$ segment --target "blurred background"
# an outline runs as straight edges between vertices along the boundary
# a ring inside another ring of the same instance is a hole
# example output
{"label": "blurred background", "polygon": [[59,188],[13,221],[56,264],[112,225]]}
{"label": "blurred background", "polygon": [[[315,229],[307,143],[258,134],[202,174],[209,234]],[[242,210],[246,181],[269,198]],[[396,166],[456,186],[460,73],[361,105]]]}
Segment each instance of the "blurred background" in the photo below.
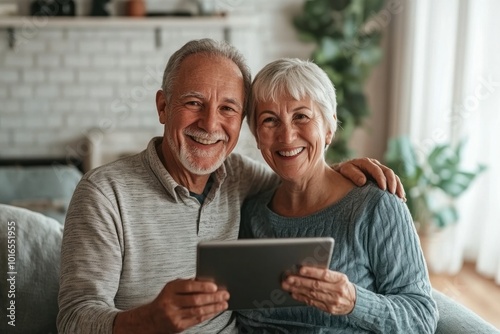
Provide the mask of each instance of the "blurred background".
{"label": "blurred background", "polygon": [[[153,0],[0,0],[0,164],[19,168],[41,164],[74,164],[83,172],[124,155],[142,151],[152,136],[163,134],[155,108],[155,93],[160,87],[163,70],[170,55],[189,40],[207,37],[229,41],[244,53],[254,74],[266,63],[280,57],[296,57],[313,60],[323,68],[336,86],[340,126],[335,143],[328,152],[328,159],[333,162],[353,157],[371,157],[387,164],[396,171],[405,185],[409,207],[420,235],[434,286],[463,303],[500,328],[500,209],[497,191],[500,187],[500,64],[499,20],[500,2],[493,0],[334,0],[201,0],[197,1]],[[245,125],[236,151],[262,159]]]}

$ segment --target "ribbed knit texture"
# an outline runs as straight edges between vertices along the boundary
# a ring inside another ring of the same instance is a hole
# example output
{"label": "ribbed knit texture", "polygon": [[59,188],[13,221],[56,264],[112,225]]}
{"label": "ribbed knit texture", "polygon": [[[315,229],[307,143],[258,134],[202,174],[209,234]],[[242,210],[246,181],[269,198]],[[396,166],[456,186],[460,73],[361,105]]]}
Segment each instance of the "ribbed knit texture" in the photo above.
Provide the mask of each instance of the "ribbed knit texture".
{"label": "ribbed knit texture", "polygon": [[245,202],[242,212],[241,238],[279,238],[332,236],[335,240],[335,244],[330,269],[346,274],[351,282],[355,284],[357,298],[354,310],[349,315],[343,316],[330,315],[316,308],[307,306],[277,308],[238,312],[239,329],[243,333],[334,333],[434,333],[438,317],[437,308],[431,297],[431,288],[425,263],[410,215],[405,204],[395,196],[378,188],[371,183],[363,187],[354,189],[340,201],[321,211],[304,218],[285,218],[274,213],[268,207],[274,191],[269,192]]}
{"label": "ribbed knit texture", "polygon": [[[66,220],[62,247],[58,326],[59,333],[80,334],[112,333],[112,325],[117,312],[133,308],[152,301],[156,297],[167,282],[180,278],[191,278],[195,276],[197,242],[204,240],[235,240],[238,235],[241,205],[247,196],[275,186],[277,178],[262,165],[236,154],[231,155],[214,174],[214,183],[202,206],[197,199],[189,195],[189,190],[177,184],[168,173],[159,159],[155,147],[161,138],[155,138],[149,144],[147,150],[137,155],[117,161],[87,173],[82,179],[73,196]],[[185,333],[228,333],[234,331],[234,322],[229,311],[190,329]]]}

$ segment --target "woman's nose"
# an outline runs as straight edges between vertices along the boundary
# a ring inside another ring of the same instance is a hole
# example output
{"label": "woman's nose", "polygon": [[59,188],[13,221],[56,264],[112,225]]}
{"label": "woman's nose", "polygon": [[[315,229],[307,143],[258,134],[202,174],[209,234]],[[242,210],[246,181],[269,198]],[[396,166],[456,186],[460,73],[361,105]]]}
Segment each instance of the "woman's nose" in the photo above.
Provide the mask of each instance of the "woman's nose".
{"label": "woman's nose", "polygon": [[296,131],[295,130],[291,124],[281,124],[280,126],[278,140],[281,142],[286,143],[290,143],[294,140],[296,135]]}

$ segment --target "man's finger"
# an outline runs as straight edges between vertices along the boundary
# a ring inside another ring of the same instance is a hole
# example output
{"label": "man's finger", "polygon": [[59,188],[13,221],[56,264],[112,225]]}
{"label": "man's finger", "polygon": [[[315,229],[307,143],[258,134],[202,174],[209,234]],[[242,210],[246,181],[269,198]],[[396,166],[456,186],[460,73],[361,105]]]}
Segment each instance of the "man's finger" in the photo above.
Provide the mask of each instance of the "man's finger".
{"label": "man's finger", "polygon": [[388,183],[387,176],[384,169],[390,170],[381,164],[378,160],[374,159],[361,159],[362,162],[365,162],[360,167],[363,171],[371,175],[374,180],[376,181],[379,188],[385,190],[387,189]]}
{"label": "man's finger", "polygon": [[397,195],[401,199],[406,202],[406,194],[402,183],[398,175],[396,175],[394,171],[391,169],[382,164],[377,160],[375,159],[371,159],[374,163],[380,166],[380,167],[383,171],[387,181],[387,187],[389,191],[390,192]]}
{"label": "man's finger", "polygon": [[[365,174],[371,175],[371,178],[375,180],[381,189],[385,190],[387,186],[387,181],[384,173],[381,167],[382,166],[376,159],[364,158],[356,159],[346,162],[353,165],[349,168],[353,170],[360,169],[355,172],[363,174],[362,178],[357,177],[360,181],[364,180],[365,181],[362,185],[366,182],[366,178]],[[348,166],[342,166],[344,171]],[[357,185],[361,184],[356,183]]]}
{"label": "man's finger", "polygon": [[179,294],[205,293],[211,293],[216,292],[218,288],[216,284],[212,282],[204,281],[198,281],[193,279],[183,280],[179,279],[175,280],[168,284],[172,290]]}
{"label": "man's finger", "polygon": [[346,162],[348,163],[343,163],[338,166],[338,171],[345,177],[349,179],[358,186],[362,186],[366,183],[367,179],[365,175],[358,165],[355,164],[351,162]]}
{"label": "man's finger", "polygon": [[396,195],[405,201],[405,192],[399,177],[395,174],[393,170],[380,163],[379,160],[367,158],[359,158],[334,165],[333,168],[358,186],[362,186],[366,183],[368,174],[375,181],[380,189],[384,190],[388,189],[392,193]]}
{"label": "man's finger", "polygon": [[398,184],[398,180],[396,177],[395,173],[390,169],[386,167],[382,167],[381,165],[381,169],[382,169],[386,179],[387,187],[388,191],[393,194],[395,194],[397,189]]}
{"label": "man's finger", "polygon": [[219,291],[215,293],[199,294],[200,293],[194,294],[187,294],[179,295],[175,296],[175,304],[179,307],[183,308],[198,307],[220,303],[228,302],[230,296],[227,291]]}
{"label": "man's finger", "polygon": [[201,306],[184,308],[180,310],[180,315],[184,318],[196,318],[208,316],[212,316],[226,310],[228,308],[228,304],[226,301]]}

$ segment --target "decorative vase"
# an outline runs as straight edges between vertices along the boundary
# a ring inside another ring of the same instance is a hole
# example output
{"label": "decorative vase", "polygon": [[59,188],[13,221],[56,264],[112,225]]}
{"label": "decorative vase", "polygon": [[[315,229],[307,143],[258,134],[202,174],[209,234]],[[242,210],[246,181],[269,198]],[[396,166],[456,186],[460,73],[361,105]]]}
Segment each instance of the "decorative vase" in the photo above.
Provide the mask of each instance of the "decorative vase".
{"label": "decorative vase", "polygon": [[128,15],[134,17],[141,17],[145,16],[146,12],[146,5],[144,0],[129,0],[128,3]]}

